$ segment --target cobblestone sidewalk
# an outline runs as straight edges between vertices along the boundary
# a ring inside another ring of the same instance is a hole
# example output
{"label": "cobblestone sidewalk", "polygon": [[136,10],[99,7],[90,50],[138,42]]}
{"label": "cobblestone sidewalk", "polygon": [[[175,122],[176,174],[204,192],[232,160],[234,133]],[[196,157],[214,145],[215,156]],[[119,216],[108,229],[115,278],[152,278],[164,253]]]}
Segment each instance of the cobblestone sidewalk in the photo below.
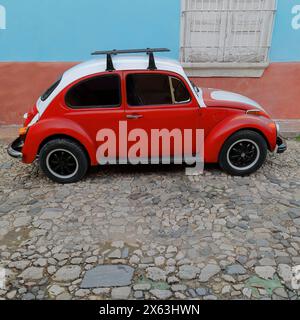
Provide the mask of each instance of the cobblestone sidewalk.
{"label": "cobblestone sidewalk", "polygon": [[249,177],[239,178],[228,176],[215,167],[208,167],[203,176],[186,177],[184,167],[171,166],[163,167],[109,167],[92,170],[85,180],[75,185],[61,186],[48,181],[39,170],[37,165],[27,166],[10,159],[4,148],[4,144],[0,144],[0,264],[5,272],[6,286],[0,289],[0,299],[125,299],[129,298],[164,299],[300,299],[300,291],[293,290],[291,283],[291,268],[300,264],[300,142],[290,141],[288,153],[269,157],[267,163],[259,172]]}

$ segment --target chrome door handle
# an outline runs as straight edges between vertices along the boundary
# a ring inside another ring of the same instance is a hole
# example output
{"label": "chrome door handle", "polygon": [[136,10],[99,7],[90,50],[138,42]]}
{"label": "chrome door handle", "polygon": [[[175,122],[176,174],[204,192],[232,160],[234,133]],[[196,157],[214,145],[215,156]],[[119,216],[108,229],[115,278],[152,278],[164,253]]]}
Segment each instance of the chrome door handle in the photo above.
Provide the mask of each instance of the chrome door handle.
{"label": "chrome door handle", "polygon": [[130,119],[133,120],[143,118],[143,116],[141,115],[136,114],[133,114],[125,116],[128,118],[126,119]]}

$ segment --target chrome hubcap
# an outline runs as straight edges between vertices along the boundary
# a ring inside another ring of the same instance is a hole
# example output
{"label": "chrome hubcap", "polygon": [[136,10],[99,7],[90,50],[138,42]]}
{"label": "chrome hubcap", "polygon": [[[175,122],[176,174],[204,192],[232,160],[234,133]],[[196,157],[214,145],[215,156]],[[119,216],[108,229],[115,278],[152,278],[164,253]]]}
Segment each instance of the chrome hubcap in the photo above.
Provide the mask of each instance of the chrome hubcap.
{"label": "chrome hubcap", "polygon": [[76,158],[71,152],[64,149],[58,149],[51,151],[48,155],[46,160],[46,164],[49,171],[55,176],[59,178],[67,179],[72,177],[77,173],[78,169],[78,162]]}
{"label": "chrome hubcap", "polygon": [[254,141],[246,139],[244,139],[236,142],[232,145],[228,151],[227,156],[228,163],[235,169],[238,170],[247,170],[251,168],[258,162],[260,155],[260,150],[258,146]]}

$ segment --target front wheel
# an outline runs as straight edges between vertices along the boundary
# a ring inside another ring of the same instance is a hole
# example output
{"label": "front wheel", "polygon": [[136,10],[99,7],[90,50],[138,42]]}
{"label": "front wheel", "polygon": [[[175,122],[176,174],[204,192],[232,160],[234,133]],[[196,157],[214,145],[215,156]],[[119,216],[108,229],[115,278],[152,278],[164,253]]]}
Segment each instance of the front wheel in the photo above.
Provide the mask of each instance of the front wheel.
{"label": "front wheel", "polygon": [[242,176],[251,174],[257,171],[264,163],[266,159],[268,148],[266,141],[263,136],[258,133],[254,131],[248,130],[244,130],[236,133],[231,136],[225,143],[221,151],[219,159],[219,163],[222,169],[232,175],[238,176]]}
{"label": "front wheel", "polygon": [[88,168],[88,160],[84,150],[80,145],[73,141],[66,139],[55,139],[45,144],[42,148],[39,155],[40,166],[45,175],[55,182],[61,183],[63,184],[76,182],[82,179],[86,173]]}

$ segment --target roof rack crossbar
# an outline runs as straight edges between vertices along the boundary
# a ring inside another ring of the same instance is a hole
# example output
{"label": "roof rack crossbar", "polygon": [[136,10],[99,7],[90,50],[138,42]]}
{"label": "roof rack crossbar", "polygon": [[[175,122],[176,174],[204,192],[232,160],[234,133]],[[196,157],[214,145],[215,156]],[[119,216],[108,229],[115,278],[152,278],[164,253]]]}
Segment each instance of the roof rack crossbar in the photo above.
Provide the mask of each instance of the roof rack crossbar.
{"label": "roof rack crossbar", "polygon": [[148,70],[155,70],[157,69],[154,56],[154,53],[161,52],[169,52],[170,50],[166,48],[147,48],[145,49],[139,49],[119,50],[100,51],[96,51],[91,54],[94,55],[106,55],[107,57],[107,66],[106,71],[107,71],[111,72],[115,70],[112,59],[112,55],[124,54],[145,53],[149,55],[149,63]]}

